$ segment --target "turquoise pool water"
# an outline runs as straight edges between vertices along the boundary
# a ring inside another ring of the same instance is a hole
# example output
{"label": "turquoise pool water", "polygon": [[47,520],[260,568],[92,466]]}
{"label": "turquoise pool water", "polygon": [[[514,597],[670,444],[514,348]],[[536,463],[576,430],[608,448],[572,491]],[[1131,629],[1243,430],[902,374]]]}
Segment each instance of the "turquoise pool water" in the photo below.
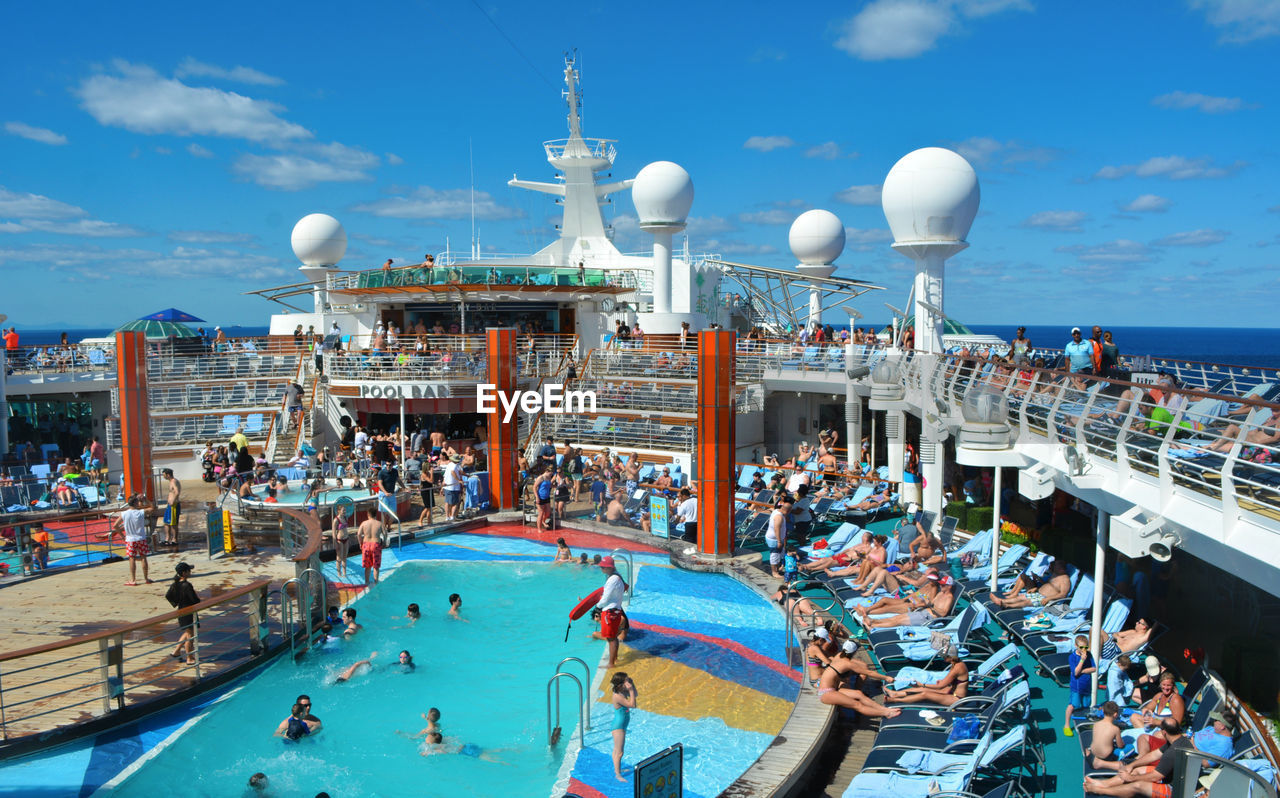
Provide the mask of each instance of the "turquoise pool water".
{"label": "turquoise pool water", "polygon": [[[546,746],[546,683],[564,657],[577,656],[594,668],[603,645],[586,637],[582,621],[564,642],[568,611],[602,581],[596,569],[558,568],[543,564],[488,564],[453,562],[407,562],[355,606],[365,631],[324,651],[311,652],[297,664],[283,660],[220,703],[128,777],[112,794],[126,796],[153,796],[178,791],[190,796],[244,796],[248,778],[258,770],[269,775],[272,796],[312,796],[323,789],[334,796],[475,796],[550,795],[567,745]],[[446,743],[478,746],[500,762],[454,754],[420,756],[418,741],[406,738],[426,726],[420,715],[433,706],[439,708]],[[299,693],[309,694],[324,728],[313,737],[291,744],[271,735]],[[561,710],[566,741],[577,719],[577,691],[562,679]],[[337,685],[333,678],[347,666],[377,651],[374,668]],[[461,593],[466,623],[447,618],[448,595]],[[410,674],[393,665],[401,649],[409,649],[419,667]],[[421,605],[423,617],[411,627],[403,616],[410,601]]]}
{"label": "turquoise pool water", "polygon": [[[366,502],[365,507],[376,497],[365,488],[332,488],[320,494],[320,503],[325,506],[335,504],[341,497],[348,497],[354,502]],[[289,489],[277,493],[277,506],[300,508],[308,493],[305,483],[290,484]],[[265,486],[254,487],[255,500],[260,502],[265,495]]]}

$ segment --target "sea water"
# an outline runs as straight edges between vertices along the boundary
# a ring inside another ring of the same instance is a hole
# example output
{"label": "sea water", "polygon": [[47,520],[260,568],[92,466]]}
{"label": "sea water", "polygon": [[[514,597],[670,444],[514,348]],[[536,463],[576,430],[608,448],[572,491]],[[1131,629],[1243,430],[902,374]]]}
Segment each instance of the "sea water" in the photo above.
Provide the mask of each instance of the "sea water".
{"label": "sea water", "polygon": [[[547,745],[547,683],[564,657],[577,656],[595,668],[604,645],[588,638],[590,622],[578,622],[565,642],[569,610],[602,582],[598,570],[544,564],[407,562],[354,605],[365,630],[349,640],[309,653],[296,664],[286,657],[213,708],[186,731],[160,750],[113,793],[119,795],[245,796],[248,778],[257,771],[268,775],[271,795],[421,796],[549,796],[578,718],[578,692],[569,679],[561,679],[560,708],[563,739],[555,748]],[[299,694],[308,694],[323,727],[316,735],[292,744],[272,735]],[[474,745],[497,762],[459,754],[420,755],[421,739],[410,739],[427,725],[421,715],[433,706],[441,711],[440,725],[449,746]],[[343,684],[334,679],[346,667],[373,654],[373,664]],[[455,591],[463,596],[462,621],[448,617],[448,596]],[[417,669],[407,674],[395,663],[402,648],[411,652]],[[422,618],[410,626],[404,612],[411,601],[422,608]],[[582,680],[583,668],[573,662],[569,671]]]}

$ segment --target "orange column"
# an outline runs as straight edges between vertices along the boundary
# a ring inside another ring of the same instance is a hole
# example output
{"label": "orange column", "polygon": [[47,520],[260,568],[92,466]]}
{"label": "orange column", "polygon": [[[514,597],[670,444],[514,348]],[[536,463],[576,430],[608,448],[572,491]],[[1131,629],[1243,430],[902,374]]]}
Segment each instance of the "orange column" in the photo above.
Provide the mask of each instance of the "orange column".
{"label": "orange column", "polygon": [[736,422],[733,403],[736,344],[736,332],[731,330],[704,330],[697,333],[698,354],[696,466],[697,470],[698,510],[697,546],[700,553],[711,555],[732,555],[734,543],[734,500],[735,486],[734,457],[736,449]]}
{"label": "orange column", "polygon": [[[501,411],[488,415],[488,459],[491,505],[494,509],[510,510],[518,507],[517,486],[519,471],[519,443],[515,418],[509,423],[503,423]],[[494,385],[496,391],[510,394],[516,390],[516,370],[517,366],[516,345],[518,331],[514,328],[488,328],[487,333],[487,382]]]}
{"label": "orange column", "polygon": [[127,497],[139,493],[153,500],[152,455],[146,366],[147,348],[145,333],[136,331],[116,332],[116,351],[119,416],[123,465],[123,496]]}

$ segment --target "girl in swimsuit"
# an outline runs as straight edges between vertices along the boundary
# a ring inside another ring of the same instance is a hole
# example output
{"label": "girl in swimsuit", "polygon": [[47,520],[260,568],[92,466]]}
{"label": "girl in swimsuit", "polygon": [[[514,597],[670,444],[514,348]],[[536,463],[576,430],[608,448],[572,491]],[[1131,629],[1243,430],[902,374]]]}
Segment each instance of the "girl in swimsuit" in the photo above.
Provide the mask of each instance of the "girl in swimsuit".
{"label": "girl in swimsuit", "polygon": [[629,724],[630,710],[637,708],[637,691],[629,676],[624,672],[618,671],[611,679],[614,713],[612,727],[612,734],[614,742],[612,757],[616,778],[625,783],[626,779],[622,776],[621,762],[625,746],[626,730]]}
{"label": "girl in swimsuit", "polygon": [[871,547],[859,565],[852,565],[844,569],[827,571],[829,576],[838,577],[856,575],[853,581],[856,585],[864,583],[874,569],[885,564],[887,552],[885,547],[889,538],[883,535],[874,535]]}
{"label": "girl in swimsuit", "polygon": [[830,633],[825,629],[819,629],[812,632],[805,654],[808,673],[811,683],[816,683],[821,677],[822,672],[830,664],[830,659],[824,647],[825,643],[830,640]]}
{"label": "girl in swimsuit", "polygon": [[573,556],[569,547],[563,538],[557,538],[557,550],[553,562],[558,563],[573,562]]}
{"label": "girl in swimsuit", "polygon": [[819,683],[818,695],[821,703],[853,709],[864,715],[872,717],[894,717],[902,713],[900,709],[885,707],[869,699],[860,690],[841,686],[847,677],[854,674],[850,657],[842,651],[833,658],[822,673]]}
{"label": "girl in swimsuit", "polygon": [[966,697],[969,679],[969,669],[958,655],[954,647],[948,647],[945,659],[950,666],[948,672],[939,680],[931,684],[918,684],[900,691],[885,689],[887,701],[902,703],[919,703],[926,702],[949,706]]}

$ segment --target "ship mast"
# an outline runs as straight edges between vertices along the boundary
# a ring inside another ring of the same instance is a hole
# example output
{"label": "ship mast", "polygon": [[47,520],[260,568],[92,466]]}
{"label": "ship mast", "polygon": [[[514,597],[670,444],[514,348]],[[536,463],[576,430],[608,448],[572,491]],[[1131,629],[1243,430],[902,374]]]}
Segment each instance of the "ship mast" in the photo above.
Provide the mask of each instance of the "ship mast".
{"label": "ship mast", "polygon": [[616,155],[615,140],[583,137],[581,131],[579,75],[572,58],[566,56],[564,76],[566,87],[563,94],[568,106],[567,122],[569,138],[543,142],[548,161],[559,173],[557,183],[520,180],[516,175],[507,183],[511,186],[553,195],[564,207],[559,239],[535,255],[535,260],[553,265],[575,265],[580,262],[605,264],[620,255],[607,234],[601,209],[611,193],[629,189],[634,181],[630,179],[605,183],[598,183],[598,173],[611,169]]}

